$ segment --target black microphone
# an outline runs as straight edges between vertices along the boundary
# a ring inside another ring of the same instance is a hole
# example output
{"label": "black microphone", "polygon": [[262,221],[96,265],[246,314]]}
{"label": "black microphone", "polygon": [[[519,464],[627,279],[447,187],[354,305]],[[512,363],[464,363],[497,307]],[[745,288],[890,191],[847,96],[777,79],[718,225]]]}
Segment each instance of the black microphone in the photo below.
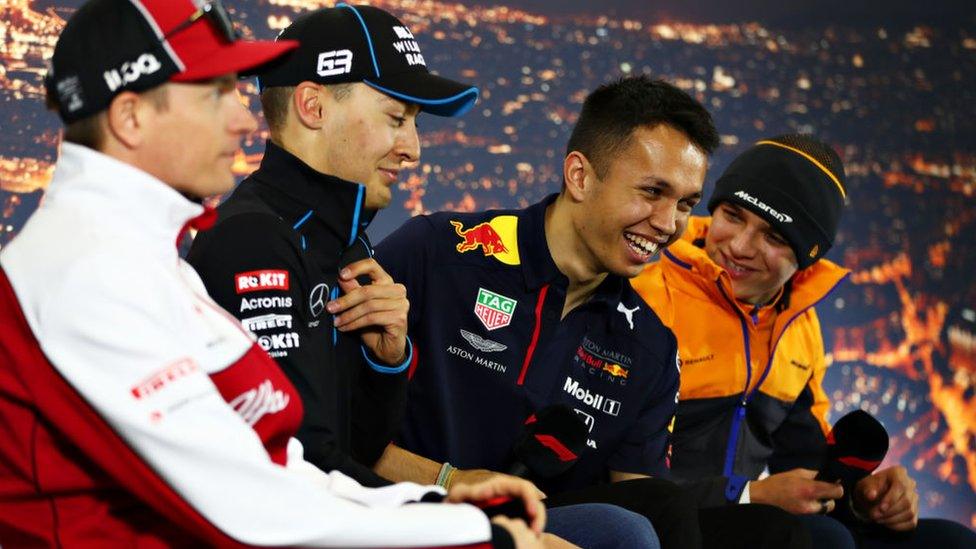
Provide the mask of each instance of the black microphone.
{"label": "black microphone", "polygon": [[514,446],[515,461],[508,473],[525,478],[549,479],[567,471],[576,463],[581,452],[585,449],[588,430],[583,420],[570,408],[564,405],[554,405],[543,408],[528,418]]}
{"label": "black microphone", "polygon": [[822,465],[817,479],[829,482],[840,481],[847,493],[860,480],[873,472],[882,462],[888,450],[889,444],[889,437],[884,427],[872,416],[860,409],[841,417],[834,425],[827,438],[827,446]]}

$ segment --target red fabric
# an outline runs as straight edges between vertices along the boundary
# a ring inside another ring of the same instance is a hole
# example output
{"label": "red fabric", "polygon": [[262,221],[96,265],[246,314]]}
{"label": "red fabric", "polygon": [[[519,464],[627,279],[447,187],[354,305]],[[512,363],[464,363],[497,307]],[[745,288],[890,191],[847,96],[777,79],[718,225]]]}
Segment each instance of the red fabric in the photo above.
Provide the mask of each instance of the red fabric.
{"label": "red fabric", "polygon": [[548,284],[541,288],[535,311],[535,324],[531,341],[526,352],[521,371],[517,383],[519,385],[523,385],[527,370],[536,348],[541,328],[541,315],[543,306],[549,286]]}
{"label": "red fabric", "polygon": [[[265,448],[275,463],[283,466],[287,464],[287,445],[289,440],[299,428],[303,415],[303,408],[299,394],[274,361],[258,346],[254,345],[242,358],[229,367],[211,377],[224,399],[242,416],[257,419],[251,426],[258,434]],[[284,405],[281,410],[276,410],[279,403]]]}
{"label": "red fabric", "polygon": [[42,353],[23,315],[5,273],[0,270],[0,543],[6,546],[127,547],[139,548],[205,545],[224,547],[240,546],[196,512],[142,460],[57,371]]}

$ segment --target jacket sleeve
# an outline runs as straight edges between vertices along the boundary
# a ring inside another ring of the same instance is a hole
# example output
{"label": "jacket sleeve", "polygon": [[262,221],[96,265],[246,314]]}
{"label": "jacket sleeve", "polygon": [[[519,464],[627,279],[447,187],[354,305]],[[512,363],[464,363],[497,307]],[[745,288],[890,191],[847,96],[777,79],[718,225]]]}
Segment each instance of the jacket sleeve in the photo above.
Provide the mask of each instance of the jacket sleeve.
{"label": "jacket sleeve", "polygon": [[212,229],[199,235],[190,250],[188,260],[198,272],[210,296],[256,336],[258,344],[274,358],[301,395],[305,412],[297,437],[303,443],[307,459],[323,471],[340,471],[367,486],[383,486],[389,483],[349,456],[342,448],[337,437],[339,416],[339,399],[348,397],[338,394],[335,365],[331,353],[333,348],[327,330],[315,329],[317,324],[331,322],[331,316],[322,309],[329,298],[328,288],[307,281],[302,257],[296,237],[283,222],[269,214],[255,213],[237,215],[224,220]]}
{"label": "jacket sleeve", "polygon": [[651,392],[647,396],[637,421],[608,463],[609,470],[636,473],[654,476],[667,476],[671,450],[671,432],[677,407],[680,372],[680,365],[676,338],[670,330],[662,327],[666,334],[668,351],[658,356],[667,357],[660,369],[661,373]]}
{"label": "jacket sleeve", "polygon": [[[417,545],[449,545],[485,542],[490,536],[489,522],[475,507],[422,504],[401,505],[404,485],[368,490],[340,472],[320,473],[317,484],[291,466],[283,467],[272,462],[254,430],[227,405],[203,368],[182,368],[179,376],[158,377],[167,365],[209,356],[207,340],[181,321],[180,307],[190,308],[185,290],[152,275],[153,267],[127,268],[123,261],[140,261],[139,257],[119,259],[111,254],[90,254],[71,268],[36,308],[32,329],[49,364],[36,359],[31,369],[20,367],[24,376],[37,381],[32,386],[38,409],[84,455],[131,493],[136,494],[162,514],[222,532],[226,537],[205,536],[216,545],[239,543],[270,546],[367,547]],[[148,396],[133,390],[155,377],[162,381]],[[162,500],[173,492],[179,499]]]}
{"label": "jacket sleeve", "polygon": [[812,372],[809,381],[789,411],[785,420],[773,434],[773,453],[768,462],[768,466],[771,473],[781,472],[800,467],[816,470],[820,468],[826,445],[826,435],[829,431],[827,416],[830,406],[829,400],[823,388],[823,381],[827,368],[819,322],[813,310],[806,312],[810,316],[816,336],[814,347],[811,351]]}

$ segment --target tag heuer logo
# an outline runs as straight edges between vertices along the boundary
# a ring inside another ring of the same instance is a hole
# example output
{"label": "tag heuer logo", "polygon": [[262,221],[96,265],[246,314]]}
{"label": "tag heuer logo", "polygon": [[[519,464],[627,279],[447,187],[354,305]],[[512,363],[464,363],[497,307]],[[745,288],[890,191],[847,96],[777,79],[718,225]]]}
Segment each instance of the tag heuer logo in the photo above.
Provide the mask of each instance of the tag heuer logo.
{"label": "tag heuer logo", "polygon": [[510,324],[517,301],[482,288],[480,287],[474,311],[476,315],[488,331],[507,326]]}

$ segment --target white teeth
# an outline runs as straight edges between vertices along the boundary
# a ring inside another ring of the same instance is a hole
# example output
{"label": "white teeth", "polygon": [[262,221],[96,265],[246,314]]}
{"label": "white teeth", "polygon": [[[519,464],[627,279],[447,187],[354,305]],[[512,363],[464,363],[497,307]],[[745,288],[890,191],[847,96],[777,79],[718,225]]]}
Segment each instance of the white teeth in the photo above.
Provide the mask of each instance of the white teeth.
{"label": "white teeth", "polygon": [[658,249],[658,244],[650,241],[640,236],[629,233],[625,233],[625,237],[632,248],[633,249],[640,254],[650,256],[656,253]]}
{"label": "white teeth", "polygon": [[729,269],[739,274],[746,272],[748,269],[745,268],[731,261],[728,261],[728,265]]}

